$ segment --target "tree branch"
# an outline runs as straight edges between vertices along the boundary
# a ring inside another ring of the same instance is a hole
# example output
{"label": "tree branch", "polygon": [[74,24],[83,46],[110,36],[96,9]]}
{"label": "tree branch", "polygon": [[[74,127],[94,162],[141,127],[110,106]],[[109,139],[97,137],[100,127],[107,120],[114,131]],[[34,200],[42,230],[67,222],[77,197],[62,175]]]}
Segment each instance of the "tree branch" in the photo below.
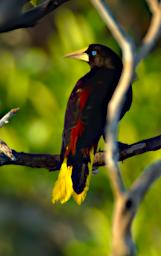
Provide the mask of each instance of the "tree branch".
{"label": "tree branch", "polygon": [[[134,255],[136,254],[136,250],[135,245],[132,239],[131,231],[131,227],[133,222],[133,220],[136,214],[141,201],[146,193],[154,182],[155,181],[161,176],[161,161],[158,161],[146,169],[145,170],[136,181],[133,185],[130,190],[117,200],[116,202],[113,221],[113,255],[129,256]],[[119,254],[118,252],[119,249]]]}
{"label": "tree branch", "polygon": [[1,0],[0,7],[0,33],[5,32],[6,32],[20,28],[25,28],[30,27],[36,25],[39,20],[50,13],[51,12],[64,3],[70,1],[68,0],[45,0],[40,4],[37,6],[25,11],[23,9],[27,0],[22,1],[18,0]]}
{"label": "tree branch", "polygon": [[156,43],[161,34],[161,2],[159,3],[158,4],[158,0],[146,0],[152,13],[152,17],[150,25],[148,30],[145,36],[142,41],[142,44],[139,50],[138,49],[138,53],[135,57],[135,65],[137,65],[142,59],[146,57]]}
{"label": "tree branch", "polygon": [[[106,141],[107,141],[105,149],[106,153],[105,156],[106,164],[109,169],[109,175],[115,197],[115,208],[113,222],[113,241],[112,256],[134,256],[136,251],[134,243],[132,239],[131,230],[132,223],[138,208],[138,205],[147,190],[151,184],[150,177],[153,181],[160,177],[160,164],[156,165],[143,175],[139,179],[134,185],[133,190],[126,191],[118,164],[119,155],[116,140],[117,142],[117,130],[119,118],[123,104],[124,98],[132,80],[136,65],[144,58],[147,56],[161,34],[161,3],[157,0],[146,0],[152,13],[151,23],[142,43],[141,47],[137,50],[134,41],[126,33],[120,25],[114,18],[108,6],[104,0],[91,0],[95,7],[120,46],[123,53],[123,71],[119,83],[111,100],[108,106],[108,120],[106,134]],[[158,172],[153,174],[153,170],[159,170]],[[145,145],[139,144],[141,147]]]}
{"label": "tree branch", "polygon": [[100,15],[107,25],[111,32],[115,38],[119,43],[123,51],[123,66],[124,66],[120,81],[111,100],[108,105],[108,122],[106,138],[107,144],[106,142],[105,150],[106,152],[105,159],[110,171],[109,174],[114,193],[116,196],[120,196],[125,190],[125,188],[118,164],[118,157],[119,157],[117,145],[116,143],[117,139],[117,126],[119,118],[121,111],[121,107],[123,103],[124,96],[132,79],[133,71],[134,71],[133,66],[133,42],[124,30],[116,20],[113,16],[108,6],[104,0],[91,0],[94,5],[98,11]]}
{"label": "tree branch", "polygon": [[[18,165],[30,167],[35,168],[44,168],[53,171],[59,170],[60,166],[60,156],[57,154],[51,155],[53,154],[38,154],[30,153],[18,152],[12,149],[9,150],[12,152],[13,159],[8,154],[4,153],[3,147],[4,143],[3,141],[0,141],[0,166],[9,165]],[[146,152],[155,151],[161,149],[161,135],[155,137],[140,141],[130,145],[126,144],[121,144],[120,142],[119,161],[122,161],[132,157],[138,155],[142,154]],[[94,168],[96,167],[103,166],[105,165],[104,156],[104,152],[98,152],[95,154],[94,163]],[[5,145],[9,148],[6,144],[5,142]]]}
{"label": "tree branch", "polygon": [[137,199],[139,205],[140,202],[143,198],[145,194],[150,188],[153,183],[161,176],[161,160],[160,160],[145,169],[145,170],[137,179],[134,183],[131,189],[130,190],[131,195],[132,194],[132,192]]}
{"label": "tree branch", "polygon": [[12,109],[4,116],[0,119],[0,128],[2,128],[6,123],[7,125],[9,121],[19,110],[19,108],[15,108],[13,109]]}

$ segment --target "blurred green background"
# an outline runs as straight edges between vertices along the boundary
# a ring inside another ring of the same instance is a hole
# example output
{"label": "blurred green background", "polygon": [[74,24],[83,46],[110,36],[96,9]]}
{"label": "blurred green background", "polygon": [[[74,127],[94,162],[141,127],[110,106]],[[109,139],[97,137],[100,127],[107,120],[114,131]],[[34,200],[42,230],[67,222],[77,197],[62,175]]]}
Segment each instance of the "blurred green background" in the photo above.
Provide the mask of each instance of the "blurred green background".
{"label": "blurred green background", "polygon": [[[106,44],[120,54],[119,48],[95,10],[87,0],[81,1],[72,1],[62,6],[42,20],[36,27],[29,29],[22,29],[0,35],[0,112],[1,116],[14,107],[20,107],[21,110],[9,124],[0,130],[0,137],[11,147],[18,151],[52,153],[59,153],[60,149],[64,114],[67,100],[72,89],[77,80],[90,69],[87,64],[78,61],[65,59],[64,54],[84,47],[91,43],[99,43]],[[58,172],[50,173],[46,170],[11,166],[0,168],[0,256],[25,256],[29,255],[49,256],[53,255],[64,256],[76,255],[101,256],[109,255],[111,247],[111,229],[113,205],[113,198],[106,169],[101,167],[98,174],[93,176],[87,198],[82,206],[78,206],[71,199],[66,205],[51,205],[51,191]],[[153,51],[137,68],[138,79],[133,85],[133,104],[131,110],[121,122],[119,129],[119,140],[130,144],[139,140],[161,134],[161,113],[160,108],[161,86],[161,45],[159,42]],[[161,181],[158,181],[149,192],[141,206],[133,227],[134,238],[137,244],[138,255],[159,256],[161,251],[161,206],[160,201]],[[115,1],[109,0],[109,4],[115,15],[126,29],[135,39],[139,43],[149,24],[150,14],[144,0],[130,1]],[[120,164],[125,181],[128,187],[147,165],[160,158],[161,151],[148,153],[127,160]]]}

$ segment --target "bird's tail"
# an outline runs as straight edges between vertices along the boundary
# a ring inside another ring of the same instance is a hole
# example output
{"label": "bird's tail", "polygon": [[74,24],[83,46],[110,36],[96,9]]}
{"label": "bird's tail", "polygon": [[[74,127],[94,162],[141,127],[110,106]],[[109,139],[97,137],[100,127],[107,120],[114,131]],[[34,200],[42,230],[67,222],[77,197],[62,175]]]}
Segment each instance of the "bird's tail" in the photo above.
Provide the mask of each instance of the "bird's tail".
{"label": "bird's tail", "polygon": [[65,158],[61,166],[58,178],[55,184],[52,194],[52,202],[54,203],[60,201],[62,204],[69,200],[71,196],[72,196],[79,205],[83,202],[86,196],[87,192],[89,188],[89,185],[92,173],[92,168],[94,157],[94,151],[92,148],[90,152],[89,160],[85,162],[83,161],[82,157],[79,157],[72,166],[68,166],[67,163],[67,158]]}

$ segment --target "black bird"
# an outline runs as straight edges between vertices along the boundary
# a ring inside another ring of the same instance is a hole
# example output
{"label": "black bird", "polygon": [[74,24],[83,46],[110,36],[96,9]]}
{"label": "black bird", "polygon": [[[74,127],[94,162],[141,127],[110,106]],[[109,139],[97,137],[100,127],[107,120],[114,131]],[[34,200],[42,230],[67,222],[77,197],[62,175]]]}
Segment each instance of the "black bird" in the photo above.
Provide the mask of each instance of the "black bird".
{"label": "black bird", "polygon": [[[62,203],[66,202],[72,195],[79,205],[85,198],[88,189],[92,171],[92,166],[95,152],[96,152],[98,142],[101,136],[104,135],[104,131],[106,122],[107,106],[116,88],[120,78],[123,66],[120,58],[114,51],[107,47],[99,44],[90,44],[88,49],[75,52],[67,55],[69,57],[84,60],[90,65],[90,71],[77,82],[69,98],[67,105],[62,139],[61,160],[61,166],[58,179],[53,190],[52,198],[52,202],[60,201]],[[130,86],[126,94],[124,105],[121,113],[120,120],[130,108],[132,101],[132,87]]]}

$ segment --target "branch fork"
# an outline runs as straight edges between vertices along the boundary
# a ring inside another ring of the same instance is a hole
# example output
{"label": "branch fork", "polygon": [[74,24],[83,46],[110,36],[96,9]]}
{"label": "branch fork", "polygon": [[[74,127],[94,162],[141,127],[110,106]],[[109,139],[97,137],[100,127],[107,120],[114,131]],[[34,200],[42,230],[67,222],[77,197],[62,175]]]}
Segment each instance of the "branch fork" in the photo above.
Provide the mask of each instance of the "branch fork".
{"label": "branch fork", "polygon": [[[158,178],[160,177],[161,171],[161,161],[153,165],[139,177],[129,190],[126,190],[118,163],[117,144],[117,130],[119,118],[125,94],[129,87],[135,72],[136,67],[142,59],[146,57],[150,52],[161,34],[161,2],[157,0],[148,0],[146,1],[152,14],[151,23],[139,49],[137,49],[133,40],[120,25],[113,16],[108,6],[104,0],[90,0],[95,7],[107,26],[122,49],[123,57],[123,69],[121,78],[109,105],[108,108],[108,123],[106,131],[106,137],[107,143],[105,149],[106,152],[105,159],[109,172],[108,172],[115,197],[115,207],[113,223],[113,241],[112,256],[133,256],[137,253],[135,247],[131,233],[131,228],[134,218],[144,194],[149,189],[151,184]],[[144,148],[144,144],[140,144],[140,148]]]}

